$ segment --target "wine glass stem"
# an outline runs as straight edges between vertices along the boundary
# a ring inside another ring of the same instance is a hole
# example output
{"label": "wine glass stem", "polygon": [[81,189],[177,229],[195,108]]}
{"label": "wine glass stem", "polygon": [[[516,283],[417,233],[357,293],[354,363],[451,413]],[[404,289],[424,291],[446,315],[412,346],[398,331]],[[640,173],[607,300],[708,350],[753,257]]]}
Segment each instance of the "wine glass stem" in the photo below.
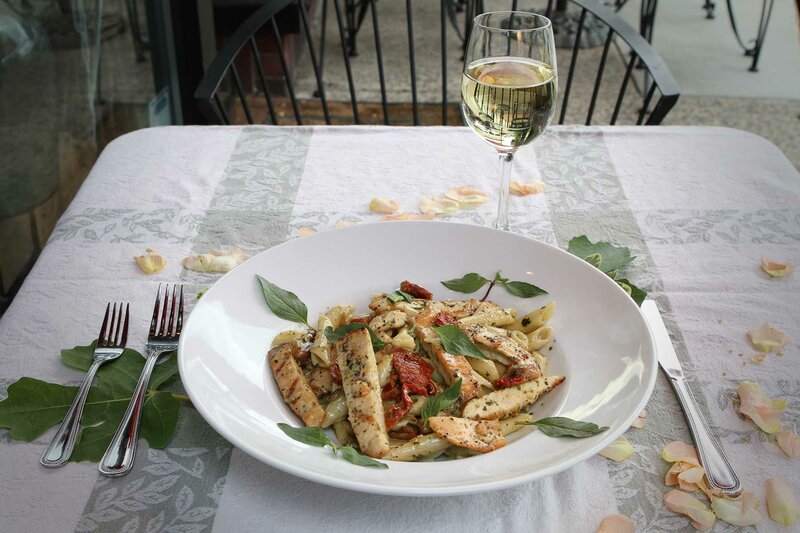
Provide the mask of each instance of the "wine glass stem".
{"label": "wine glass stem", "polygon": [[510,191],[510,181],[513,158],[513,153],[499,153],[500,173],[500,185],[498,211],[495,228],[505,230],[509,230],[508,215],[508,211]]}

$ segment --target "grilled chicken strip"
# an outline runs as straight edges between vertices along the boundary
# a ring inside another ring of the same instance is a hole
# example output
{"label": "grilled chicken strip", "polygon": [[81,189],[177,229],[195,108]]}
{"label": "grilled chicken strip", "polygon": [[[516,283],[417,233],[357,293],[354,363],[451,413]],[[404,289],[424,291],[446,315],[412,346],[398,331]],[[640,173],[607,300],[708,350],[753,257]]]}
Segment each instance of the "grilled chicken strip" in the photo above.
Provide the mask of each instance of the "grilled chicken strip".
{"label": "grilled chicken strip", "polygon": [[503,377],[509,381],[513,380],[516,384],[536,379],[542,374],[534,355],[526,350],[504,330],[478,325],[465,327],[465,332],[475,344],[491,349],[493,352],[487,352],[488,356],[509,367]]}
{"label": "grilled chicken strip", "polygon": [[443,349],[436,334],[432,329],[435,324],[435,316],[442,311],[444,302],[432,302],[425,310],[418,315],[416,322],[416,334],[423,348],[430,354],[439,368],[448,384],[451,384],[460,378],[462,381],[459,398],[463,403],[478,395],[479,391],[479,382],[472,367],[464,356],[450,354]]}
{"label": "grilled chicken strip", "polygon": [[325,416],[325,412],[308,383],[300,367],[295,358],[295,353],[299,348],[296,343],[286,343],[272,349],[267,353],[270,366],[283,398],[290,407],[303,421],[306,426],[320,426]]}
{"label": "grilled chicken strip", "polygon": [[547,392],[553,389],[565,380],[565,376],[546,376],[514,386],[489,393],[479,398],[472,399],[465,405],[462,413],[464,418],[487,420],[492,419],[502,419],[517,414],[524,408],[532,404]]}
{"label": "grilled chicken strip", "polygon": [[495,450],[506,445],[506,440],[501,431],[500,423],[496,420],[475,420],[446,416],[437,416],[428,419],[430,427],[434,432],[452,444],[475,451],[483,453]]}
{"label": "grilled chicken strip", "polygon": [[350,332],[334,344],[341,376],[350,422],[362,452],[372,457],[381,457],[389,451],[389,445],[376,361],[369,334],[366,329],[358,329]]}

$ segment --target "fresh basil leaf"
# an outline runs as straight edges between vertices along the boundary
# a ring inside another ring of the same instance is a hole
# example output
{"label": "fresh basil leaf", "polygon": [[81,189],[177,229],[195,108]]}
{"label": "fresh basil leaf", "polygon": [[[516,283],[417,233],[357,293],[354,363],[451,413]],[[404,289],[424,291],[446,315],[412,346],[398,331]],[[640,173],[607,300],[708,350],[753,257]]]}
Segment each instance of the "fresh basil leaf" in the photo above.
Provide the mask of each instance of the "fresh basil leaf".
{"label": "fresh basil leaf", "polygon": [[319,447],[331,446],[335,448],[337,446],[320,427],[294,427],[284,423],[278,423],[277,425],[286,435],[295,440],[312,446]]}
{"label": "fresh basil leaf", "polygon": [[196,292],[196,300],[198,300],[207,292],[208,288],[203,288]]}
{"label": "fresh basil leaf", "polygon": [[609,272],[620,269],[632,261],[634,258],[627,247],[618,247],[606,242],[601,242],[593,243],[584,235],[570,239],[567,251],[597,267],[604,272]]}
{"label": "fresh basil leaf", "polygon": [[637,305],[641,306],[647,295],[647,293],[633,284],[629,280],[625,279],[619,279],[621,280],[616,280],[617,284],[627,292],[636,303]]}
{"label": "fresh basil leaf", "polygon": [[500,284],[504,284],[509,281],[508,278],[505,278],[501,276],[501,272],[499,270],[495,275],[495,276],[493,281]]}
{"label": "fresh basil leaf", "polygon": [[489,280],[478,274],[473,272],[465,275],[461,278],[442,281],[441,282],[445,287],[458,292],[467,293],[471,293],[476,291],[486,284]]}
{"label": "fresh basil leaf", "polygon": [[566,417],[551,417],[529,422],[518,422],[517,425],[536,425],[544,434],[553,437],[587,438],[598,434],[608,429],[608,426],[599,427],[593,423],[577,421]]}
{"label": "fresh basil leaf", "polygon": [[308,311],[306,306],[294,293],[287,291],[268,281],[259,275],[256,276],[261,286],[265,300],[268,306],[276,316],[290,321],[304,323],[310,328],[311,327],[307,320]]}
{"label": "fresh basil leaf", "polygon": [[454,355],[461,355],[481,359],[488,359],[462,330],[458,326],[451,324],[446,324],[441,326],[432,328],[440,338],[443,349],[447,352]]}
{"label": "fresh basil leaf", "polygon": [[462,380],[461,377],[440,393],[428,399],[424,405],[421,412],[422,424],[425,425],[430,417],[436,416],[437,414],[451,405],[458,399],[461,388]]}
{"label": "fresh basil leaf", "polygon": [[394,303],[401,301],[411,302],[414,298],[409,294],[398,289],[386,294],[387,298]]}
{"label": "fresh basil leaf", "polygon": [[520,281],[509,281],[502,284],[512,295],[523,298],[530,298],[545,294],[548,292],[534,285]]}
{"label": "fresh basil leaf", "polygon": [[358,322],[354,322],[340,327],[335,330],[330,326],[326,327],[323,333],[330,342],[336,342],[351,331],[358,329],[367,329],[369,333],[374,352],[377,351],[384,347],[387,343],[381,340],[376,334],[368,325]]}
{"label": "fresh basil leaf", "polygon": [[337,447],[336,451],[340,453],[343,459],[344,459],[351,463],[359,466],[383,469],[387,469],[389,468],[387,464],[376,460],[360,453],[350,446],[343,446],[341,447]]}

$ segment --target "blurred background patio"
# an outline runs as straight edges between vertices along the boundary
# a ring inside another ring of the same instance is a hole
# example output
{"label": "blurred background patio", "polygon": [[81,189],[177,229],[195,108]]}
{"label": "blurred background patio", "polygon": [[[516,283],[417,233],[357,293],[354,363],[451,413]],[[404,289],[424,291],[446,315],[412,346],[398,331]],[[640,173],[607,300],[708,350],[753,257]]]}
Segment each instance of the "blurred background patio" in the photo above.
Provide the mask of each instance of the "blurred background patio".
{"label": "blurred background patio", "polygon": [[[0,291],[1,313],[103,148],[117,136],[141,128],[160,125],[204,123],[192,97],[199,81],[221,44],[262,2],[255,0],[198,0],[194,1],[122,0],[0,0]],[[675,0],[658,2],[647,35],[681,87],[681,98],[662,124],[673,125],[719,125],[747,130],[773,141],[800,170],[800,35],[797,0],[775,0],[755,72],[750,69],[754,58],[745,56],[732,28],[728,6],[719,0],[711,19],[704,0]],[[418,0],[414,6],[417,93],[422,104],[423,123],[440,123],[442,92],[440,2]],[[411,124],[410,88],[405,0],[380,0],[381,34],[389,102],[393,102],[391,124]],[[341,42],[331,6],[322,38],[323,0],[307,1],[315,46],[325,45],[324,86],[336,122],[352,122]],[[368,16],[355,36],[357,54],[349,54],[361,102],[365,122],[382,123],[373,29]],[[448,125],[462,125],[458,111],[465,18],[463,2],[448,0],[451,8],[446,31],[446,94],[450,106]],[[313,70],[298,46],[297,22],[286,16],[281,20],[283,40],[299,99],[313,102],[316,86]],[[583,47],[565,123],[583,123],[585,111],[603,46]],[[761,0],[730,0],[743,44],[750,47],[758,31],[763,5]],[[639,32],[643,1],[655,5],[651,0],[607,1]],[[603,81],[621,78],[628,62],[623,48],[614,48],[610,54]],[[268,74],[278,65],[274,43],[259,40]],[[594,123],[607,125],[614,94],[599,100]],[[572,50],[568,45],[557,52],[562,84]],[[509,9],[509,0],[485,0],[485,9]],[[519,1],[519,9],[542,10],[546,1]],[[627,97],[640,99],[644,76],[637,72],[635,90]],[[622,123],[635,122],[636,106],[623,110]],[[282,117],[292,117],[288,102],[283,103]]]}

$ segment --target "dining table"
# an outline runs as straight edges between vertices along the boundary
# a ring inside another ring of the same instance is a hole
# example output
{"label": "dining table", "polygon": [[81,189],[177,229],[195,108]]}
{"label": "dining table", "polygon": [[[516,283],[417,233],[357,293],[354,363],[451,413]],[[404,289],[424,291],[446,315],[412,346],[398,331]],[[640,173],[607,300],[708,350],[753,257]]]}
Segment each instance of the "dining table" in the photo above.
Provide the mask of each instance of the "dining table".
{"label": "dining table", "polygon": [[[190,271],[182,267],[182,258],[238,245],[249,257],[288,240],[349,225],[381,222],[369,208],[372,197],[396,200],[402,213],[418,213],[420,199],[440,195],[451,187],[468,186],[486,191],[491,201],[436,220],[490,226],[496,213],[497,159],[492,149],[464,127],[303,126],[177,126],[143,129],[118,137],[105,148],[76,196],[58,222],[29,275],[0,322],[0,401],[10,385],[24,376],[67,385],[79,385],[84,375],[59,362],[60,350],[93,341],[107,302],[129,301],[131,312],[128,346],[143,353],[154,298],[159,283],[183,283],[189,316],[198,292],[211,286],[222,274]],[[780,477],[800,496],[800,462],[785,455],[770,436],[739,413],[739,382],[756,381],[768,397],[789,400],[781,422],[786,429],[800,430],[800,275],[772,278],[760,268],[761,258],[797,263],[800,258],[800,174],[777,147],[757,135],[721,127],[555,126],[516,154],[512,179],[522,182],[544,181],[543,193],[510,197],[510,231],[565,249],[575,235],[628,247],[635,257],[624,273],[658,305],[698,403],[746,489],[759,497],[764,518],[757,531],[790,531],[767,516],[764,485],[767,478]],[[56,428],[29,442],[12,439],[9,430],[0,429],[0,531],[228,532],[233,531],[536,531],[593,532],[606,515],[621,514],[634,520],[637,531],[694,531],[687,518],[664,508],[665,474],[670,466],[660,454],[669,441],[691,441],[682,411],[666,377],[660,371],[643,426],[624,433],[636,451],[620,463],[597,455],[549,478],[500,490],[456,496],[401,497],[354,492],[306,481],[251,458],[214,431],[188,401],[183,403],[175,433],[167,446],[157,450],[141,439],[134,469],[125,477],[103,478],[94,462],[72,462],[59,469],[44,469],[38,461]],[[746,333],[765,322],[797,339],[761,360]],[[164,270],[148,276],[133,261],[149,247],[168,260]],[[712,532],[737,529],[718,520]],[[371,243],[391,250],[392,243]]]}

